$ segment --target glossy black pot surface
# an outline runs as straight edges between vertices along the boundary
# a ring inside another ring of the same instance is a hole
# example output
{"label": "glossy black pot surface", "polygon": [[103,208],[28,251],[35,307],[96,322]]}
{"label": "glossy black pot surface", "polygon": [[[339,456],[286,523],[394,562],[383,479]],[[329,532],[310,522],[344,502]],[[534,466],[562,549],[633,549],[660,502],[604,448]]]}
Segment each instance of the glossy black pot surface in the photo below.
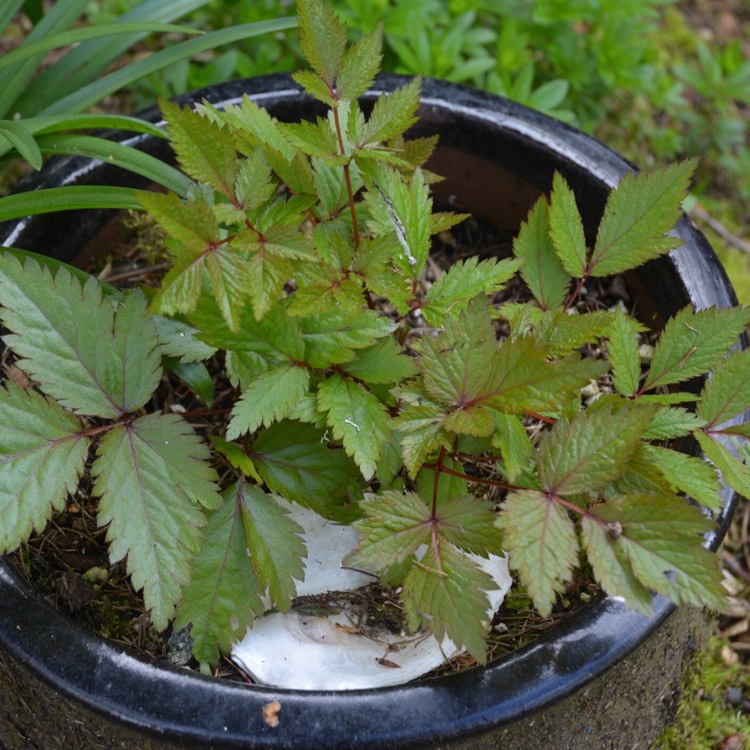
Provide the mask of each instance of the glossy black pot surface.
{"label": "glossy black pot surface", "polygon": [[[334,693],[286,691],[219,681],[143,659],[72,624],[30,591],[6,563],[0,563],[0,744],[9,748],[260,748],[376,750],[387,748],[618,748],[647,747],[674,714],[685,671],[700,648],[707,632],[705,615],[694,609],[675,609],[662,598],[655,599],[655,615],[648,619],[603,596],[529,646],[485,668],[395,688]],[[440,133],[440,146],[429,166],[447,179],[435,187],[439,198],[515,233],[537,195],[550,189],[553,173],[560,170],[573,188],[592,238],[609,191],[631,167],[622,157],[578,131],[506,100],[459,86],[428,80],[424,84],[421,118],[414,135]],[[687,304],[722,307],[736,303],[732,289],[705,238],[683,217],[676,229],[685,246],[645,267],[631,280],[639,310],[662,321]],[[1,244],[29,249],[85,264],[82,250],[111,217],[105,211],[48,215],[0,225]],[[288,76],[274,75],[230,83],[198,92],[193,98],[233,103],[246,92],[280,119],[292,121],[318,113],[318,104],[300,92]],[[71,184],[126,184],[143,188],[143,182],[106,164],[71,157],[56,160],[31,181],[30,188]],[[737,498],[727,489],[719,529],[708,542],[715,550],[725,532]],[[150,137],[118,137],[168,159],[167,144]],[[278,728],[264,722],[264,705],[279,701]],[[402,85],[400,77],[381,76],[372,93]]]}

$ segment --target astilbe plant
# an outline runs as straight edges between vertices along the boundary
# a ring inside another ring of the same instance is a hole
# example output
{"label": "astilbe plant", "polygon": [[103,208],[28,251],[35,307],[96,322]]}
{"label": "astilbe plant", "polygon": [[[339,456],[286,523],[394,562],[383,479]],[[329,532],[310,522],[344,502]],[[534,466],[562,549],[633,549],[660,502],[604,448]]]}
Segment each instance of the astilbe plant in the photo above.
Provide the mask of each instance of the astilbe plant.
{"label": "astilbe plant", "polygon": [[[670,234],[694,166],[690,161],[625,179],[610,195],[593,247],[588,248],[573,192],[557,174],[550,195],[539,198],[514,242],[514,258],[458,261],[435,279],[428,263],[432,237],[465,217],[434,212],[428,185],[438,178],[424,167],[436,140],[403,137],[417,117],[420,79],[377,99],[366,117],[357,100],[371,86],[381,58],[381,28],[347,48],[345,26],[319,0],[304,0],[299,7],[301,46],[312,68],[294,78],[329,111],[315,121],[280,123],[248,98],[220,112],[206,103],[195,112],[164,101],[162,107],[178,162],[193,183],[188,195],[141,193],[138,200],[164,229],[173,263],[156,292],[112,290],[61,267],[57,271],[6,254],[0,261],[0,293],[5,343],[34,385],[25,389],[7,380],[0,390],[0,549],[13,550],[49,520],[78,486],[93,449],[90,471],[100,525],[107,526],[111,561],[123,560],[158,629],[191,623],[195,657],[205,666],[214,662],[264,609],[264,593],[281,611],[291,608],[306,552],[300,530],[281,499],[302,504],[339,523],[353,523],[361,539],[345,563],[377,573],[385,584],[399,589],[408,624],[448,636],[482,662],[485,654],[487,592],[495,585],[468,555],[508,552],[512,568],[541,613],[547,615],[585,557],[602,589],[647,614],[655,591],[679,603],[724,607],[717,559],[701,545],[721,504],[718,468],[729,485],[750,496],[746,424],[725,427],[750,405],[750,353],[733,349],[750,317],[746,309],[681,310],[660,332],[649,367],[642,371],[638,343],[646,328],[622,309],[586,313],[579,303],[585,283],[634,268],[678,246]],[[153,399],[167,361],[205,378],[208,359],[221,363],[237,395],[219,431],[204,441],[185,417],[161,411]],[[495,295],[520,273],[528,301],[494,303]],[[669,446],[692,435],[712,463]],[[587,405],[580,391],[597,378],[609,391]],[[686,387],[712,371],[699,393]]]}

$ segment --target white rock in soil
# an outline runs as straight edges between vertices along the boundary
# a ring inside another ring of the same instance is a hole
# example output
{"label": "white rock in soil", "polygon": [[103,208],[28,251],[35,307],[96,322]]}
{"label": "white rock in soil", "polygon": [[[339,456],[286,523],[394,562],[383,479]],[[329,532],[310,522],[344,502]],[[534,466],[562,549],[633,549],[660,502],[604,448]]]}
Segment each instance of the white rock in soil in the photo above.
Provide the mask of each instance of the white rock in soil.
{"label": "white rock in soil", "polygon": [[[260,684],[300,690],[345,690],[395,685],[410,681],[438,667],[460,651],[447,637],[440,644],[432,634],[392,632],[385,624],[359,626],[360,608],[352,594],[332,595],[328,598],[337,611],[329,615],[300,611],[285,613],[271,612],[256,620],[242,641],[234,645],[232,659]],[[308,550],[305,581],[297,586],[298,596],[313,596],[339,592],[351,592],[375,581],[371,575],[341,567],[341,561],[357,544],[357,533],[350,527],[337,525],[296,504],[289,504],[289,509],[294,519],[303,527]],[[489,623],[511,585],[506,557],[492,556],[488,559],[471,556],[497,583],[499,589],[487,593],[491,603],[486,614]]]}

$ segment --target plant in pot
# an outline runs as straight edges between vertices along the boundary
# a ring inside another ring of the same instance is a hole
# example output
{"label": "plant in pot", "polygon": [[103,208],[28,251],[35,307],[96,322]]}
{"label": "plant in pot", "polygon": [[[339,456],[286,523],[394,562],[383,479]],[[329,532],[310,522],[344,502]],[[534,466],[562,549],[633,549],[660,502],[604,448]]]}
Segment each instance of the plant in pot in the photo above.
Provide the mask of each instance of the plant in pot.
{"label": "plant in pot", "polygon": [[[533,159],[546,162],[550,195],[539,197],[540,186],[516,184],[502,211],[516,215],[534,204],[506,257],[469,258],[441,266],[430,256],[431,236],[450,231],[464,216],[432,210],[434,137],[403,138],[441,111],[428,81],[418,124],[420,80],[367,98],[380,62],[379,29],[346,49],[346,28],[317,1],[300,3],[301,44],[313,70],[294,76],[306,93],[302,114],[324,113],[316,119],[282,123],[248,97],[219,109],[203,102],[196,113],[168,102],[161,104],[176,157],[190,181],[182,195],[129,191],[165,230],[173,264],[156,291],[106,288],[55,261],[0,259],[3,338],[15,366],[33,385],[5,381],[0,403],[4,422],[0,538],[5,551],[14,548],[61,509],[87,469],[113,561],[124,559],[157,629],[190,624],[196,660],[207,669],[269,606],[291,609],[307,550],[288,502],[305,505],[334,525],[350,525],[359,535],[344,561],[398,591],[407,629],[429,631],[485,661],[489,595],[497,585],[479,562],[507,551],[510,566],[538,608],[550,612],[585,554],[585,566],[609,596],[600,598],[575,626],[482,674],[456,675],[423,685],[343,696],[212,684],[201,677],[143,665],[94,640],[78,655],[81,664],[126,660],[129,691],[143,691],[118,709],[113,676],[97,667],[90,684],[107,685],[99,693],[99,707],[168,740],[209,746],[392,747],[505,731],[504,726],[576,688],[620,658],[672,612],[662,596],[680,604],[724,606],[716,557],[702,544],[719,542],[711,512],[725,518],[732,504],[715,468],[732,488],[748,492],[747,468],[724,444],[736,445],[741,457],[748,428],[739,419],[750,399],[741,391],[749,372],[746,352],[734,351],[750,313],[737,307],[670,310],[645,369],[638,351],[649,313],[657,313],[660,293],[703,303],[700,291],[672,293],[676,278],[642,297],[657,298],[654,310],[631,316],[596,292],[609,277],[669,262],[665,254],[686,242],[702,250],[693,230],[672,231],[694,166],[688,162],[638,177],[602,148],[605,165],[623,177],[608,197],[607,175],[580,211],[574,189],[583,183],[593,143],[564,128],[569,148],[539,147]],[[196,427],[157,395],[166,357],[210,374],[220,394]],[[501,119],[529,141],[542,121],[510,107]],[[449,120],[470,103],[497,107],[497,100],[455,89]],[[4,568],[8,623],[26,593]],[[209,703],[217,709],[202,729],[179,714]],[[268,98],[283,115],[288,80],[272,79]],[[21,659],[28,622],[8,639],[10,655]],[[675,450],[674,440],[697,441],[708,459]],[[450,172],[472,171],[450,148],[442,153]],[[145,709],[142,702],[174,689],[175,698]],[[615,723],[571,743],[618,734]],[[592,721],[591,711],[567,722],[566,732]],[[478,216],[493,202],[490,195],[473,196]],[[650,274],[629,276],[629,283],[650,285]],[[447,202],[463,201],[448,180]],[[524,728],[509,748],[534,736]]]}

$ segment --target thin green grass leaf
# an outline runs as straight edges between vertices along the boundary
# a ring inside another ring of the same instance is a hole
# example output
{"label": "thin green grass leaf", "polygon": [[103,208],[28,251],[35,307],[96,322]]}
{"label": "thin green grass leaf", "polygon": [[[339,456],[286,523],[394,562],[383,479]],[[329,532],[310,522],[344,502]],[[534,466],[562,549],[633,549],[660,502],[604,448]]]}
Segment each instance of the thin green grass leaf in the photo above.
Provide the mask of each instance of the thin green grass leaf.
{"label": "thin green grass leaf", "polygon": [[4,55],[0,60],[0,70],[52,50],[96,38],[137,32],[156,33],[203,34],[204,32],[190,27],[171,24],[151,23],[113,23],[98,25],[86,26],[65,31],[35,42],[26,44]]}
{"label": "thin green grass leaf", "polygon": [[73,185],[54,188],[49,188],[19,193],[0,198],[0,221],[22,218],[28,216],[63,211],[83,209],[112,209],[139,210],[143,209],[137,196],[149,194],[145,191],[108,186],[83,186]]}
{"label": "thin green grass leaf", "polygon": [[221,46],[263,34],[287,30],[296,26],[296,19],[291,18],[273,20],[239,25],[207,33],[201,37],[190,39],[158,52],[107,75],[50,104],[39,113],[49,115],[82,111],[96,103],[109,94],[119,90],[150,74],[181,60]]}
{"label": "thin green grass leaf", "polygon": [[63,154],[88,156],[125,169],[145,177],[185,198],[195,184],[189,177],[162,160],[133,148],[111,140],[87,135],[65,134],[51,134],[37,137],[36,143],[44,154]]}
{"label": "thin green grass leaf", "polygon": [[39,146],[33,136],[23,124],[18,122],[7,120],[0,120],[0,135],[6,139],[18,153],[23,158],[36,170],[40,169],[42,165],[42,155]]}

